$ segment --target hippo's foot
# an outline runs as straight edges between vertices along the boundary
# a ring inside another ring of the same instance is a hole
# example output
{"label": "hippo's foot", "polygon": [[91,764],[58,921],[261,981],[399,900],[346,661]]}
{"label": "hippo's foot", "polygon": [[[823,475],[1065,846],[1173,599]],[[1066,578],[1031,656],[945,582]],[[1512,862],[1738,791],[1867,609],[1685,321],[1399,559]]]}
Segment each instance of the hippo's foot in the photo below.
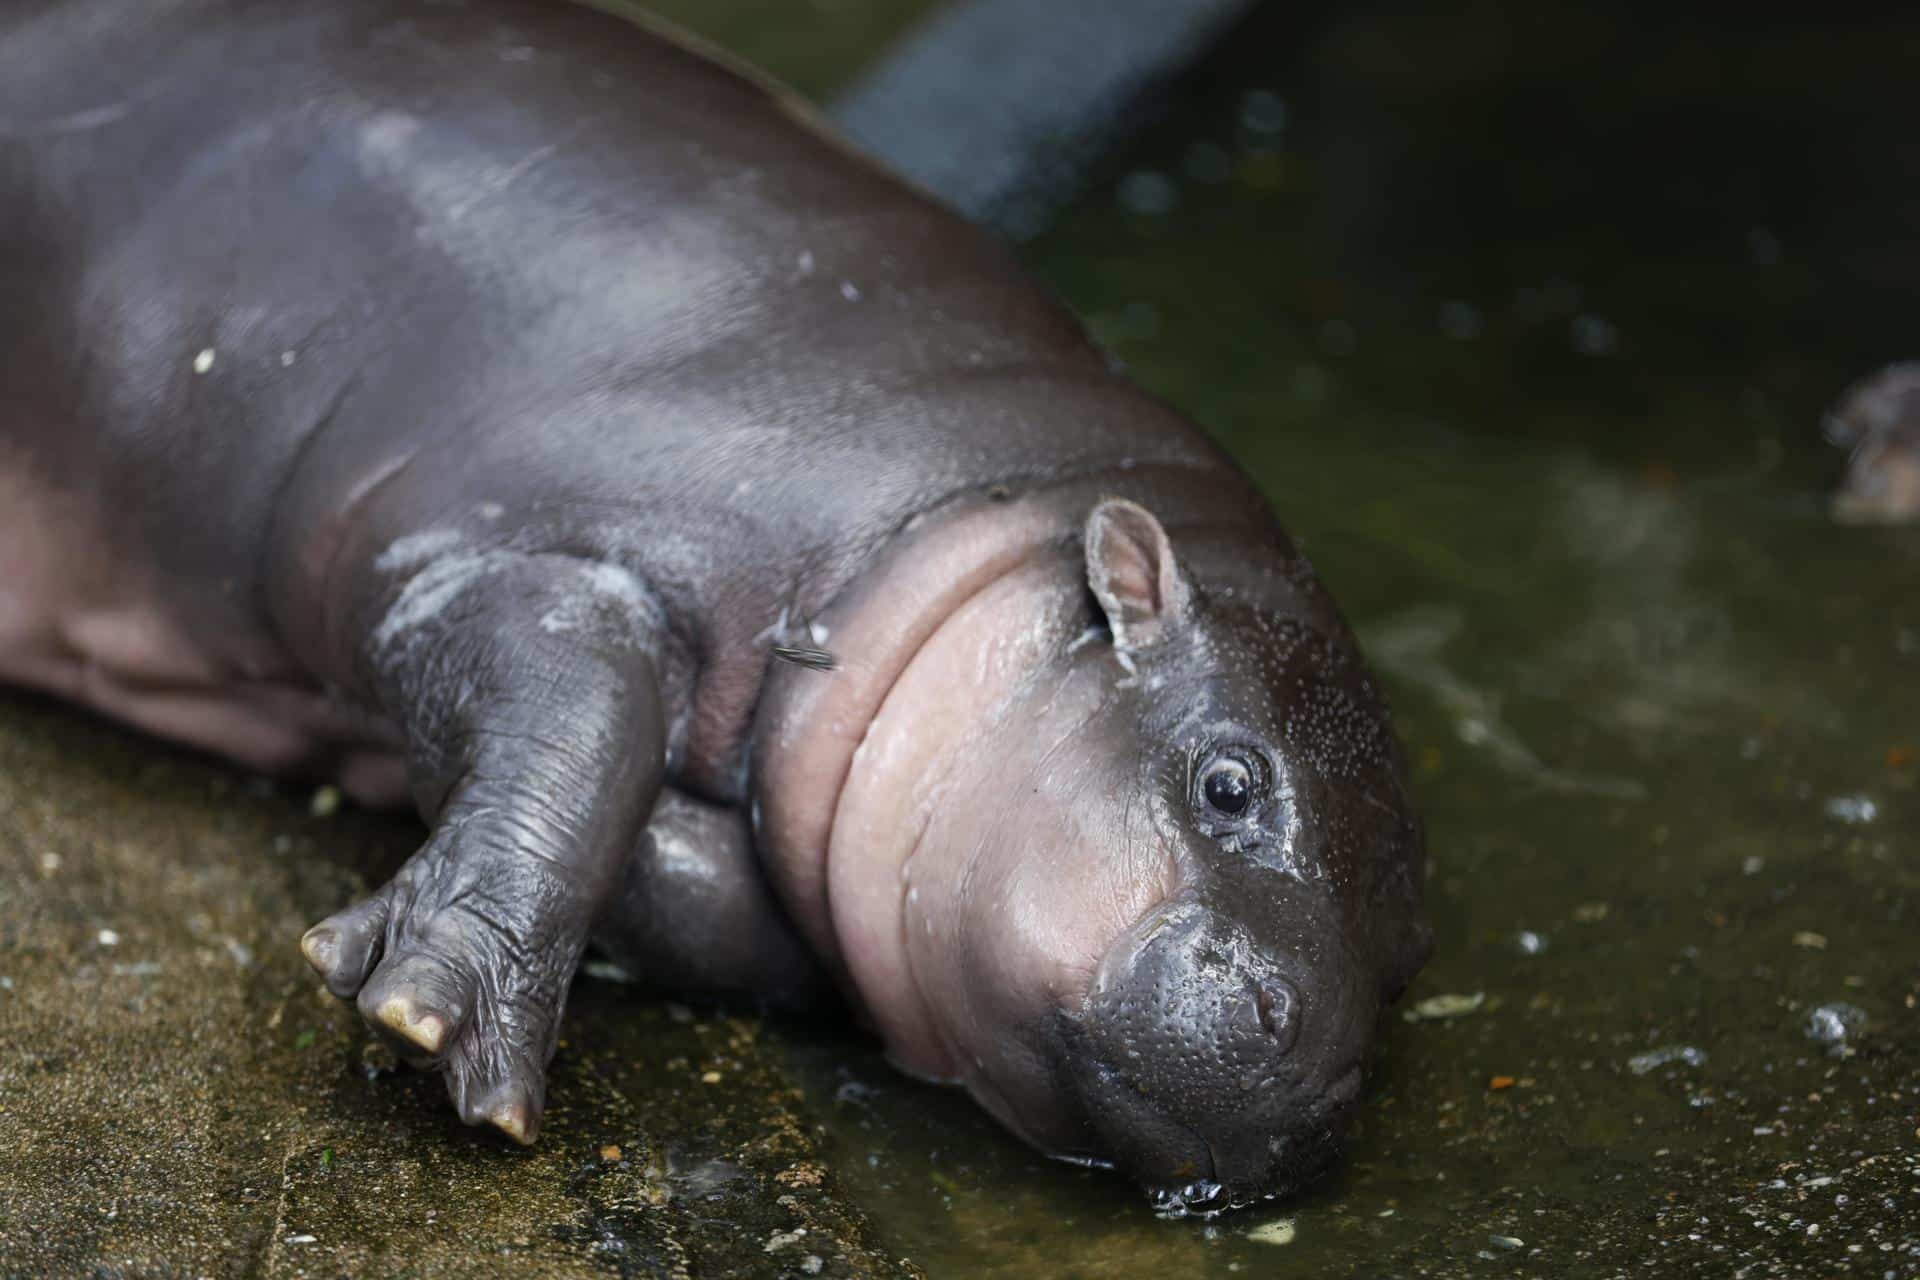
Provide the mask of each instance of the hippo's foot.
{"label": "hippo's foot", "polygon": [[787,1007],[809,1004],[830,990],[821,969],[776,899],[754,851],[748,821],[739,811],[713,805],[670,788],[662,791],[646,831],[627,864],[623,888],[594,930],[593,944],[634,975],[659,986],[690,995],[713,998],[750,997]]}
{"label": "hippo's foot", "polygon": [[617,891],[626,857],[639,839],[664,769],[664,730],[646,623],[637,586],[609,577],[618,571],[552,557],[469,556],[412,566],[367,648],[382,702],[406,730],[413,790],[434,834],[385,888],[308,931],[302,949],[336,996],[355,999],[366,1021],[413,1063],[441,1070],[463,1121],[491,1124],[522,1143],[535,1138],[544,1104],[545,1068],[554,1050],[564,999],[592,923]]}

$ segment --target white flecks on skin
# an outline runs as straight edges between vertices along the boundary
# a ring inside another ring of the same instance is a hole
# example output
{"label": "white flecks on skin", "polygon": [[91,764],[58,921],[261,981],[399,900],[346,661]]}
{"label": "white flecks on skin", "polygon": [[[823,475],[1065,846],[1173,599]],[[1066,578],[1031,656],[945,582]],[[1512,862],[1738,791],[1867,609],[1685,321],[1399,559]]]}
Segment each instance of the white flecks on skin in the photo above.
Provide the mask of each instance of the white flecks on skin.
{"label": "white flecks on skin", "polygon": [[464,539],[458,531],[446,529],[435,529],[408,535],[393,542],[374,560],[374,569],[384,573],[397,572],[415,568],[460,546]]}
{"label": "white flecks on skin", "polygon": [[422,127],[420,119],[397,112],[383,112],[370,120],[360,129],[359,148],[363,158],[392,164],[406,161],[409,145]]}
{"label": "white flecks on skin", "polygon": [[509,166],[492,166],[486,170],[484,180],[466,200],[447,209],[448,219],[458,221],[476,204],[499,195],[559,151],[559,144],[547,144],[533,150]]}
{"label": "white flecks on skin", "polygon": [[811,276],[815,269],[815,258],[811,251],[802,251],[798,258],[798,270],[803,277]]}
{"label": "white flecks on skin", "polygon": [[[429,623],[480,580],[526,558],[505,551],[457,551],[458,536],[449,541],[445,531],[433,531],[397,541],[375,564],[384,569],[417,568],[372,633],[373,646],[383,649],[413,630]],[[596,612],[607,607],[633,624],[632,632],[652,643],[664,633],[665,612],[638,578],[620,566],[578,561],[566,584],[575,588],[539,619],[538,626],[548,634],[563,634],[590,626]],[[423,564],[420,550],[436,546],[450,549]],[[412,548],[401,545],[416,539],[423,540]]]}
{"label": "white flecks on skin", "polygon": [[491,522],[497,521],[505,515],[505,508],[499,503],[489,501],[480,503],[475,509],[476,513],[484,520]]}
{"label": "white flecks on skin", "polygon": [[644,634],[655,637],[664,630],[665,612],[639,579],[622,567],[601,563],[587,563],[580,568],[579,580],[584,590],[566,597],[539,620],[540,629],[552,635],[573,632],[591,626],[595,612],[608,605],[627,618],[638,621]]}
{"label": "white flecks on skin", "polygon": [[213,369],[216,359],[216,352],[214,348],[208,347],[198,352],[193,361],[192,366],[195,375],[205,375]]}
{"label": "white flecks on skin", "polygon": [[291,367],[296,363],[298,356],[296,351],[289,349],[281,352],[279,359],[280,363],[283,368],[287,368]]}
{"label": "white flecks on skin", "polygon": [[[450,553],[423,565],[408,581],[372,633],[372,642],[376,649],[384,649],[407,634],[431,622],[479,580],[519,558],[508,553],[493,551]],[[399,566],[386,563],[407,539],[402,539],[376,560],[376,568],[386,570]],[[419,560],[412,553],[397,558],[399,564],[416,564]],[[432,534],[419,534],[412,537],[426,539]]]}
{"label": "white flecks on skin", "polygon": [[861,289],[851,281],[842,281],[839,287],[839,292],[844,299],[849,302],[859,301],[862,296]]}
{"label": "white flecks on skin", "polygon": [[60,136],[91,131],[113,124],[129,115],[135,103],[129,101],[110,104],[79,111],[37,122],[16,123],[0,120],[0,138],[29,138],[37,136]]}
{"label": "white flecks on skin", "polygon": [[797,621],[792,617],[791,606],[784,606],[775,621],[754,636],[754,645],[779,644],[791,644],[796,640],[803,640],[817,647],[824,647],[830,638],[832,632],[825,624],[815,621]]}

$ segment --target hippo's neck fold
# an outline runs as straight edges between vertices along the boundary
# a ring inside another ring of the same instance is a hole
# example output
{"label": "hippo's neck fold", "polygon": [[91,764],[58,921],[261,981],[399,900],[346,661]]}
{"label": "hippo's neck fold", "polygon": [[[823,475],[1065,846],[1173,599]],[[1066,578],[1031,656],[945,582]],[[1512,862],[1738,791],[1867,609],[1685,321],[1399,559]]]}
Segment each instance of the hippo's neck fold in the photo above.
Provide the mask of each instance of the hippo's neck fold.
{"label": "hippo's neck fold", "polygon": [[[899,1020],[920,1024],[927,1034],[906,1037],[926,1051],[905,1065],[923,1075],[952,1075],[925,1018],[904,1007],[919,1003],[898,934],[905,885],[901,877],[937,788],[930,783],[951,766],[973,722],[1088,623],[1091,608],[1082,576],[1079,537],[1089,509],[1104,496],[1133,496],[1178,519],[1201,516],[1205,497],[1186,486],[1168,486],[1156,467],[1081,477],[1016,495],[992,491],[968,495],[910,523],[863,574],[811,622],[838,665],[828,673],[777,663],[768,677],[751,739],[756,842],[768,873],[803,934],[870,1020],[894,1022],[886,1039],[900,1053]],[[977,654],[981,664],[945,698],[935,666],[959,653]],[[908,698],[914,733],[871,736],[892,696],[891,722],[899,724]],[[901,683],[912,668],[911,690]]]}

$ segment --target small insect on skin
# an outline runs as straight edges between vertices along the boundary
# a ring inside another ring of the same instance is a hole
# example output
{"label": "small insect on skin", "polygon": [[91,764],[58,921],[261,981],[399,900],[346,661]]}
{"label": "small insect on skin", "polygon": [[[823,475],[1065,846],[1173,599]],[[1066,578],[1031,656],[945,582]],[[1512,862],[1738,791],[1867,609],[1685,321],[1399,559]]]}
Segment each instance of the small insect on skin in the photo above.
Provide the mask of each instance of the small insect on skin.
{"label": "small insect on skin", "polygon": [[823,672],[832,672],[838,664],[836,656],[825,649],[809,645],[773,645],[771,652],[775,658],[801,667]]}

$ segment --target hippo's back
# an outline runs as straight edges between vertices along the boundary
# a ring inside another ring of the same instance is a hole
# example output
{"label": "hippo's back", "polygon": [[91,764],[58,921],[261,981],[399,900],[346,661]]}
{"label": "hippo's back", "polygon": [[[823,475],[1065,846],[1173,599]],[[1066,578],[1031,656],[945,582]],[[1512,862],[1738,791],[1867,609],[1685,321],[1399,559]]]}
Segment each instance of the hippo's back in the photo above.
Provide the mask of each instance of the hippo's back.
{"label": "hippo's back", "polygon": [[[0,376],[15,394],[0,416],[0,468],[85,506],[92,541],[151,562],[147,598],[172,601],[172,625],[217,668],[274,670],[282,643],[314,670],[333,565],[421,532],[478,537],[505,526],[522,545],[620,560],[655,585],[699,653],[744,655],[778,618],[821,606],[900,523],[957,492],[1159,465],[1218,487],[1224,512],[1265,520],[1263,505],[1199,433],[1112,372],[1066,311],[1026,280],[1001,247],[814,128],[801,110],[758,83],[604,11],[534,0],[345,0],[314,6],[259,0],[69,0],[15,6],[0,22],[0,282],[35,305],[0,314]],[[720,719],[743,715],[751,681],[740,675]]]}

